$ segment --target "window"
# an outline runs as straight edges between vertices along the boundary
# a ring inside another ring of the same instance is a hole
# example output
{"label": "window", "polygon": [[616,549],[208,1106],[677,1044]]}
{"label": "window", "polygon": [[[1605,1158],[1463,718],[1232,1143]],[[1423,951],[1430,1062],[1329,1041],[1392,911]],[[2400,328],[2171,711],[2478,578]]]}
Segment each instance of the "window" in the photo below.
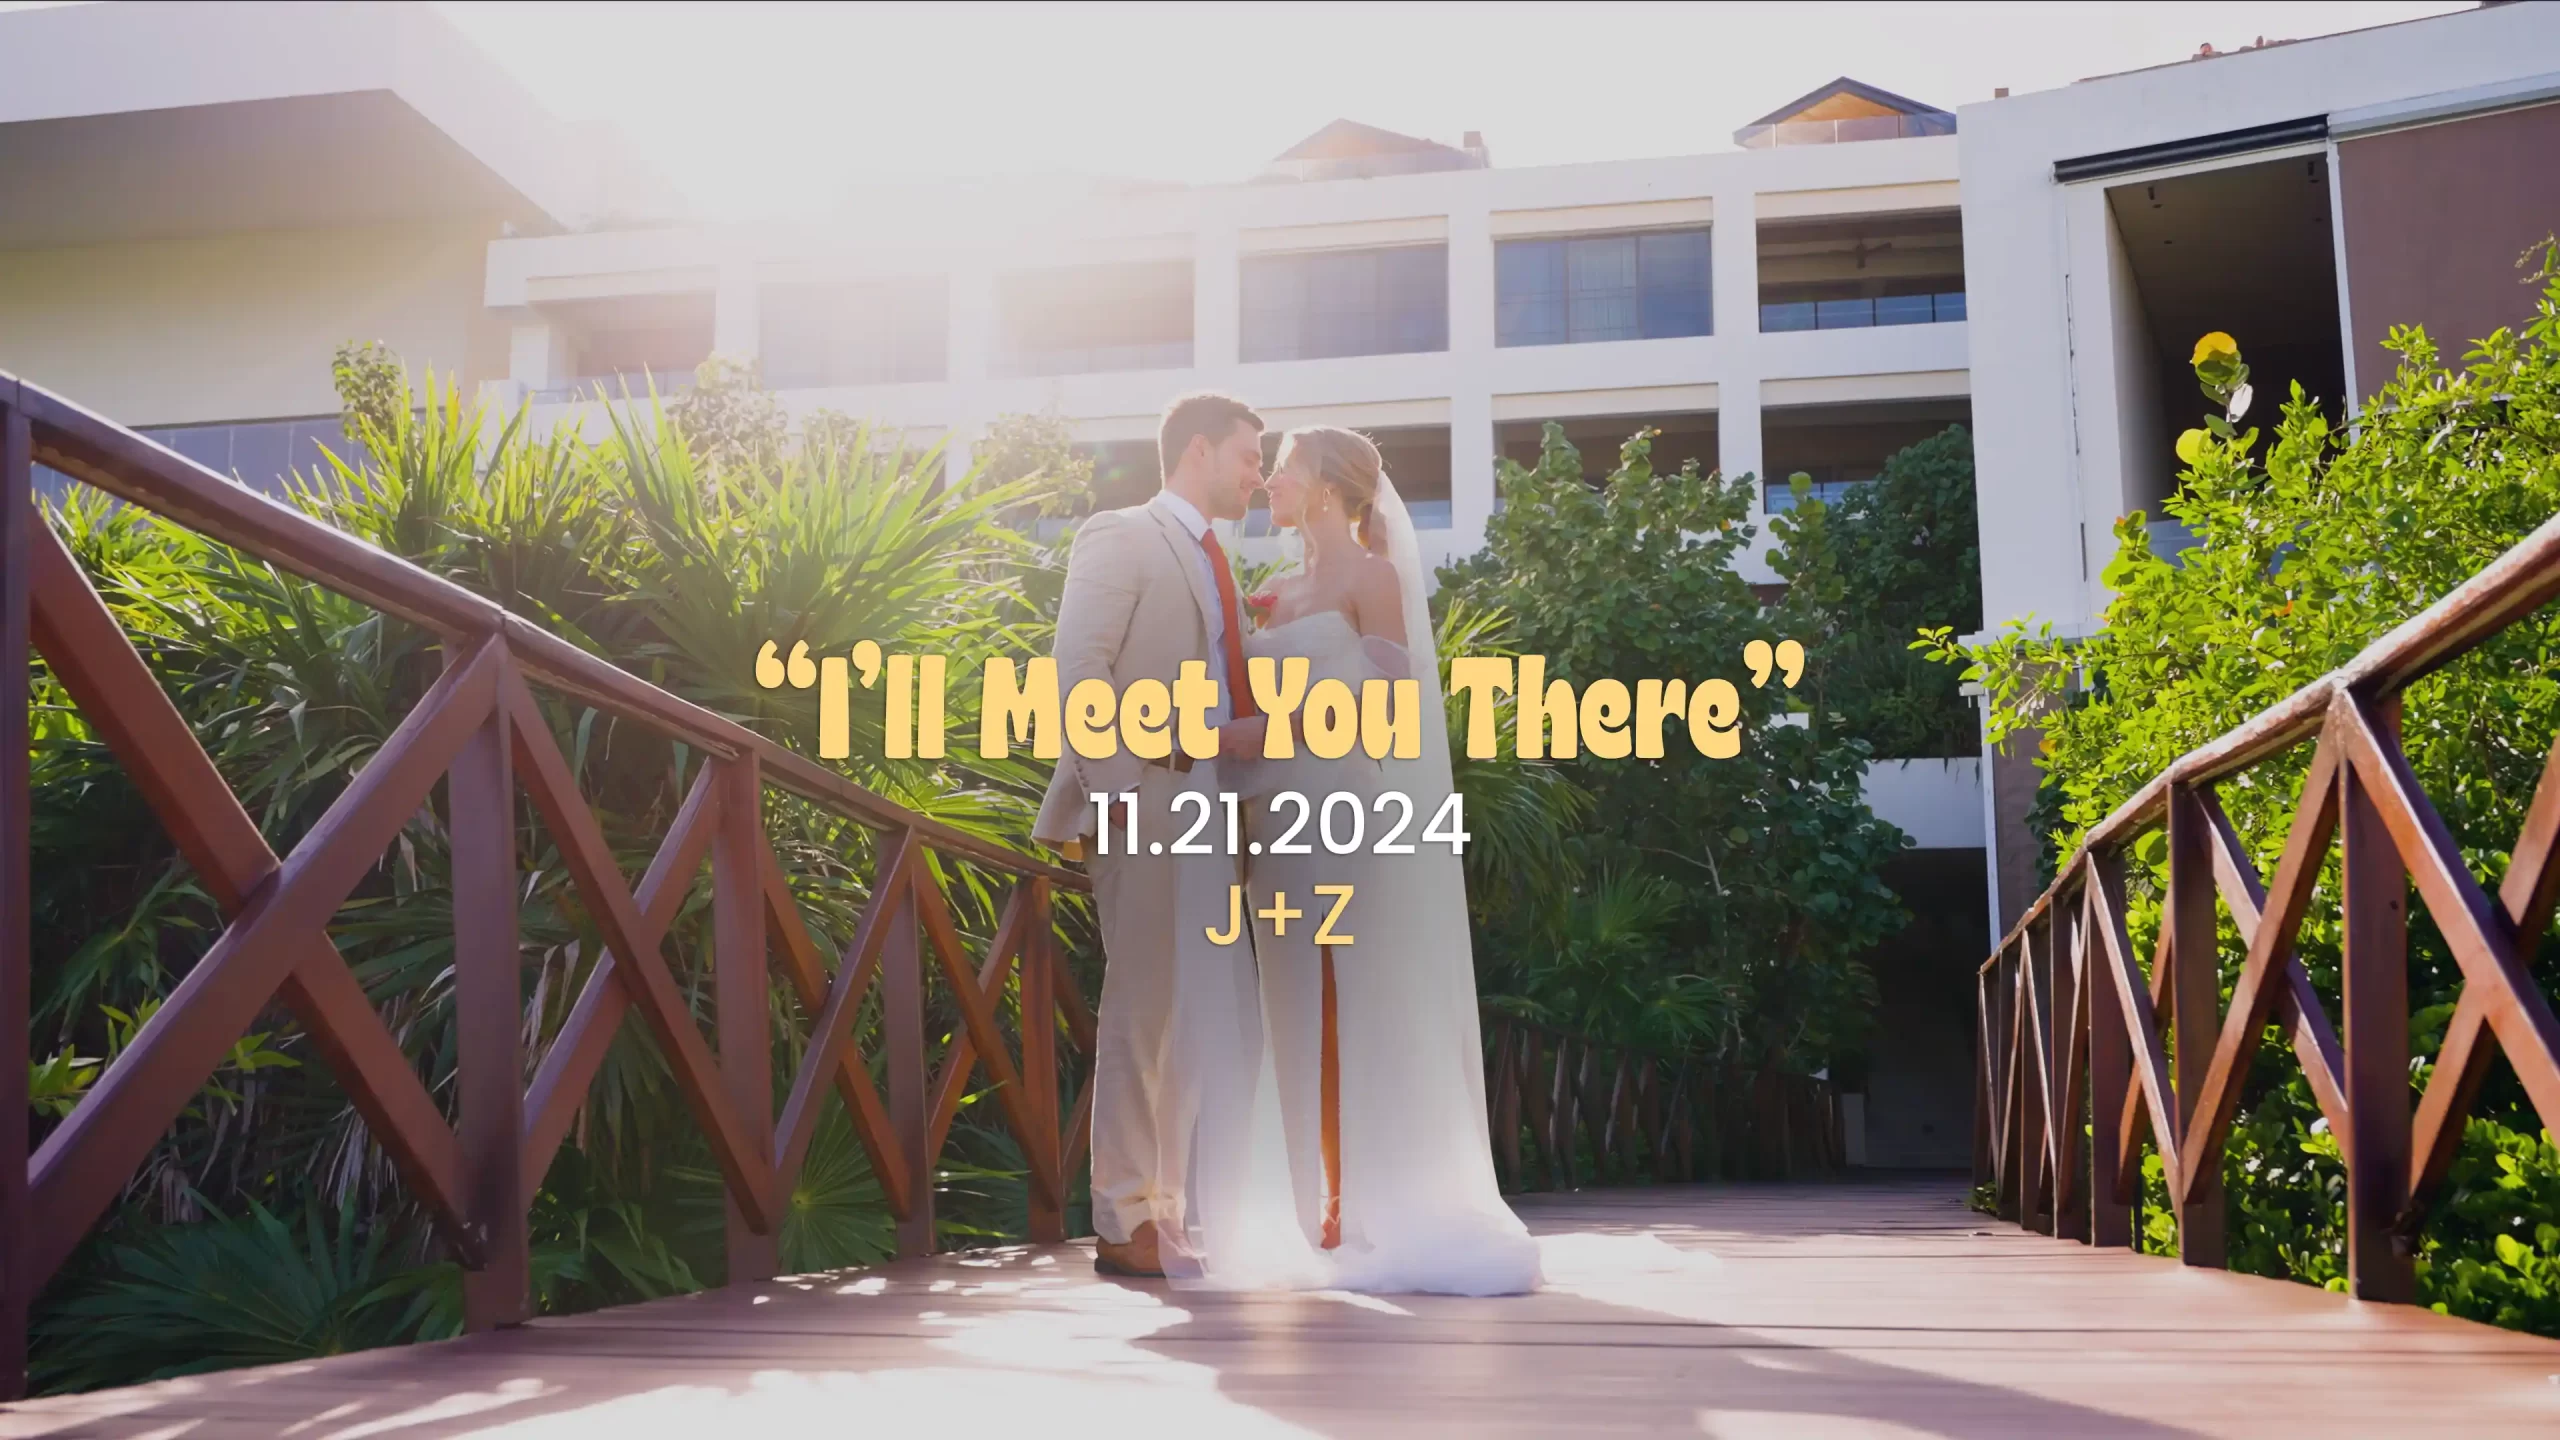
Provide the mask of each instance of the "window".
{"label": "window", "polygon": [[1832,299],[1766,302],[1761,307],[1762,332],[1841,329],[1963,321],[1966,317],[1966,294],[1960,290]]}
{"label": "window", "polygon": [[1514,346],[1705,335],[1712,333],[1710,231],[1690,230],[1502,242],[1497,248],[1497,345]]}
{"label": "window", "polygon": [[[1395,486],[1416,531],[1444,531],[1453,527],[1451,430],[1445,425],[1367,429],[1362,430],[1379,448],[1383,467]],[[1256,492],[1253,507],[1239,525],[1240,533],[1251,538],[1278,533],[1271,521],[1266,495]],[[1265,469],[1275,463],[1282,430],[1277,427],[1264,433]]]}
{"label": "window", "polygon": [[670,294],[625,295],[608,299],[574,301],[543,307],[546,317],[564,333],[569,349],[569,369],[534,397],[546,402],[644,396],[653,388],[662,396],[691,388],[696,370],[711,354],[714,331],[713,298],[707,291]]}
{"label": "window", "polygon": [[1760,327],[1763,332],[1826,330],[1957,322],[1967,318],[1960,216],[1950,211],[1763,222],[1758,228],[1760,268]]}
{"label": "window", "polygon": [[1006,275],[997,280],[997,340],[992,368],[1001,376],[1038,376],[1190,367],[1193,355],[1193,278],[1191,262],[1185,260],[1084,266]]}
{"label": "window", "polygon": [[1855,467],[1825,465],[1798,468],[1783,475],[1774,473],[1763,482],[1763,513],[1774,514],[1791,511],[1797,502],[1792,487],[1792,474],[1806,474],[1811,482],[1808,498],[1824,502],[1828,506],[1836,506],[1858,487],[1878,477],[1873,473],[1857,473]]}
{"label": "window", "polygon": [[791,284],[765,287],[760,300],[761,369],[766,382],[776,388],[940,382],[947,377],[948,283],[942,276],[844,285]]}
{"label": "window", "polygon": [[1310,359],[1446,350],[1448,342],[1447,247],[1434,245],[1377,250],[1331,251],[1248,257],[1241,267],[1242,316],[1241,353],[1246,362]]}
{"label": "window", "polygon": [[321,478],[334,473],[321,447],[356,465],[363,456],[335,415],[297,419],[140,428],[139,433],[211,470],[230,477],[263,494],[280,497],[286,492],[288,477]]}

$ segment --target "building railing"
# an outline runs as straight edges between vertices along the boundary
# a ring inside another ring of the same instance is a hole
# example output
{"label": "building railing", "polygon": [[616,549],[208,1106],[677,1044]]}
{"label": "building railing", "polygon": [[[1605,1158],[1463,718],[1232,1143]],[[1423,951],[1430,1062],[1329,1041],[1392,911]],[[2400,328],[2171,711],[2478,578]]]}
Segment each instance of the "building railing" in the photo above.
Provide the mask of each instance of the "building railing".
{"label": "building railing", "polygon": [[[466,1322],[477,1330],[527,1317],[530,1206],[623,1021],[635,1014],[657,1045],[723,1179],[731,1278],[772,1275],[780,1223],[825,1104],[844,1102],[908,1254],[932,1249],[935,1164],[974,1076],[983,1076],[1026,1165],[1031,1238],[1063,1240],[1070,1184],[1088,1144],[1091,1069],[1071,1106],[1060,1076],[1093,1050],[1094,1020],[1052,937],[1053,899],[1086,879],[915,814],[732,722],[644,682],[473,593],[277,503],[36,387],[0,374],[0,1307],[0,1396],[23,1388],[28,1308],[262,1010],[278,1002],[295,1016],[465,1273]],[[441,637],[444,673],[290,854],[278,857],[31,496],[39,463]],[[38,653],[136,785],[226,919],[228,926],[30,1158],[30,660]],[[450,1125],[330,937],[330,921],[441,781],[454,845],[455,1122]],[[707,759],[645,876],[629,882],[534,696],[543,689],[676,740]],[[530,798],[607,947],[549,1050],[526,1054],[518,922],[517,793]],[[787,792],[878,833],[868,908],[841,956],[821,953],[764,827],[771,792]],[[662,944],[708,861],[714,1036],[705,1037]],[[936,864],[972,866],[1006,885],[989,946],[971,954],[933,872]],[[806,1047],[787,1100],[774,1112],[771,1014],[796,1010]],[[855,1021],[877,989],[885,1087],[860,1051]],[[937,1058],[927,1054],[927,994],[955,1031]],[[1009,1040],[1000,1021],[1010,1008],[1026,1019]],[[776,968],[791,1005],[772,1004]]]}
{"label": "building railing", "polygon": [[1844,143],[1957,134],[1957,116],[1944,112],[1854,117],[1827,121],[1793,121],[1747,126],[1735,132],[1736,143],[1743,148],[1770,148],[1782,146]]}
{"label": "building railing", "polygon": [[1959,290],[1928,294],[1789,302],[1763,302],[1760,307],[1760,329],[1763,333],[1884,327],[1889,326],[1959,322],[1967,319],[1966,292]]}
{"label": "building railing", "polygon": [[1510,1191],[1567,1190],[1595,1183],[1789,1177],[1836,1172],[1846,1163],[1838,1098],[1826,1080],[1662,1056],[1632,1046],[1607,1043],[1490,1010],[1484,1015],[1489,1125],[1498,1175]]}
{"label": "building railing", "polygon": [[[2006,1219],[2103,1246],[2131,1246],[2146,1130],[2162,1164],[2182,1258],[2192,1266],[2225,1264],[2223,1152],[2265,1028],[2285,1031],[2346,1166],[2346,1266],[2350,1294],[2401,1303],[2416,1298],[2414,1255],[2494,1051],[2506,1055],[2545,1126],[2560,1132],[2560,1022],[2528,968],[2560,892],[2560,745],[2553,746],[2496,890],[2478,880],[2400,748],[2402,696],[2409,686],[2560,596],[2560,517],[2555,517],[2478,574],[2337,669],[2178,761],[2093,828],[1979,971],[1975,1165]],[[2406,904],[2412,885],[2460,967],[2463,985],[2423,1095],[2413,1109]],[[2216,797],[2219,785],[2307,742],[2313,747],[2275,874],[2262,877]],[[2340,846],[2343,1028],[2334,1024],[2293,948],[2334,840]],[[2166,827],[2164,914],[2147,975],[2127,931],[2127,850],[2139,836]],[[2216,931],[2225,913],[2247,951],[2225,1011]]]}

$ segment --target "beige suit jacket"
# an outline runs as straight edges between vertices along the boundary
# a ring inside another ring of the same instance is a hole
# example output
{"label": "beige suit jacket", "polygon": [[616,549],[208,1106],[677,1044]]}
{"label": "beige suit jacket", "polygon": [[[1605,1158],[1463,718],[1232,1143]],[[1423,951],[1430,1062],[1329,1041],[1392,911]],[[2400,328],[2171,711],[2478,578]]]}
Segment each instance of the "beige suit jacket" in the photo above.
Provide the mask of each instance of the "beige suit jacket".
{"label": "beige suit jacket", "polygon": [[[1153,678],[1171,684],[1185,661],[1210,662],[1208,637],[1218,604],[1196,559],[1198,544],[1173,516],[1153,503],[1093,514],[1079,529],[1070,556],[1053,647],[1062,701],[1085,678],[1103,678],[1119,691],[1138,678]],[[1137,790],[1146,763],[1123,749],[1107,759],[1088,759],[1065,747],[1035,822],[1033,839],[1057,849],[1092,834],[1097,817],[1088,795]]]}

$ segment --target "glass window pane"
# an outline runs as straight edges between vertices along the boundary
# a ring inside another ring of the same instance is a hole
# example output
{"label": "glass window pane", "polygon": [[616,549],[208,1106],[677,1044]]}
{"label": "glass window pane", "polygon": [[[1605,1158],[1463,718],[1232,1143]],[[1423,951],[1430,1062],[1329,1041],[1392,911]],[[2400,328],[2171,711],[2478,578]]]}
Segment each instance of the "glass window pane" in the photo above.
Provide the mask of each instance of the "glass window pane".
{"label": "glass window pane", "polygon": [[1708,230],[1653,233],[1638,237],[1638,269],[1641,298],[1640,330],[1647,339],[1711,334],[1711,263]]}
{"label": "glass window pane", "polygon": [[1938,293],[1934,298],[1934,317],[1937,322],[1954,322],[1967,320],[1966,293],[1962,291]]}
{"label": "glass window pane", "polygon": [[1564,244],[1559,241],[1514,241],[1497,246],[1497,344],[1501,346],[1560,344],[1566,339]]}
{"label": "glass window pane", "polygon": [[1847,300],[1824,300],[1816,302],[1816,329],[1870,328],[1875,322],[1875,313],[1872,301],[1862,298]]}
{"label": "glass window pane", "polygon": [[228,475],[231,471],[231,440],[230,427],[219,425],[198,425],[179,427],[166,427],[142,432],[190,460],[220,474]]}
{"label": "glass window pane", "polygon": [[1413,353],[1447,349],[1447,275],[1445,246],[1429,246],[1385,251],[1378,255],[1379,290],[1384,311],[1383,349],[1390,353]]}
{"label": "glass window pane", "polygon": [[1568,339],[1583,342],[1639,338],[1636,300],[1636,247],[1633,235],[1575,239],[1567,243]]}
{"label": "glass window pane", "polygon": [[1303,358],[1324,358],[1379,353],[1383,328],[1378,257],[1375,252],[1316,253],[1306,258],[1308,304]]}
{"label": "glass window pane", "polygon": [[1764,303],[1761,307],[1761,319],[1760,328],[1763,333],[1810,330],[1816,328],[1816,305],[1812,302],[1790,302],[1786,303]]}
{"label": "glass window pane", "polygon": [[333,484],[337,472],[327,456],[332,453],[351,467],[362,468],[366,457],[345,432],[338,417],[319,417],[293,423],[290,449],[291,469],[303,483]]}
{"label": "glass window pane", "polygon": [[829,291],[817,286],[793,285],[770,287],[761,293],[759,307],[758,360],[763,380],[774,388],[795,388],[825,384],[830,321],[842,323]]}
{"label": "glass window pane", "polygon": [[1933,323],[1933,300],[1929,294],[1878,297],[1873,303],[1875,324],[1881,326]]}
{"label": "glass window pane", "polygon": [[291,464],[292,422],[244,423],[233,428],[231,465],[233,472],[242,483],[265,494],[279,495],[284,492],[284,477]]}
{"label": "glass window pane", "polygon": [[1249,362],[1300,358],[1302,320],[1306,307],[1306,273],[1303,255],[1249,257],[1242,265],[1240,275],[1242,314],[1240,358]]}

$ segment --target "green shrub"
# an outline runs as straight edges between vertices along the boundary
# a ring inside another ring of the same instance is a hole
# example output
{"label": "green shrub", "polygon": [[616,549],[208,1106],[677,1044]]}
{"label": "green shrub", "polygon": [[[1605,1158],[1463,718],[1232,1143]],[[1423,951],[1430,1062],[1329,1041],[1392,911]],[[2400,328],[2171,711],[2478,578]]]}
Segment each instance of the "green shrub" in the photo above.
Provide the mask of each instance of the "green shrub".
{"label": "green shrub", "polygon": [[[2040,730],[2058,853],[2175,759],[2328,671],[2498,557],[2560,508],[2560,273],[2547,250],[2535,318],[2519,332],[2498,331],[2450,366],[2420,329],[2392,331],[2402,366],[2345,431],[2296,386],[2270,438],[2247,427],[2246,371],[2229,336],[2207,336],[2194,357],[2205,395],[2224,411],[2180,439],[2180,488],[2164,506],[2195,538],[2174,561],[2152,553],[2142,512],[2120,521],[2105,631],[2074,644],[2026,621],[1968,654],[1941,631],[1923,640],[1988,687],[1995,740]],[[2474,873],[2495,888],[2560,721],[2560,610],[2545,608],[2405,692],[2403,745]],[[2422,1298],[2447,1312],[2560,1335],[2559,1155],[2510,1071],[2496,1066],[2475,1106],[2452,1173],[2429,1218],[2418,1270]],[[2342,1286],[2343,1169],[2285,1037],[2270,1029],[2249,1077],[2223,1169],[2234,1268]],[[2263,874],[2274,870],[2311,751],[2307,744],[2221,784],[2220,798]],[[2461,983],[2459,965],[2422,906],[2410,909],[2413,1086],[2424,1087]],[[2296,945],[2314,986],[2336,1008],[2340,935],[2334,846]],[[2165,847],[2156,833],[2134,848],[2133,940],[2146,955],[2157,932]],[[2144,1243],[2158,1251],[2175,1245],[2153,1156]],[[2243,954],[2227,919],[2219,926],[2225,999]],[[2076,672],[2085,682],[2065,694],[2056,682]]]}

